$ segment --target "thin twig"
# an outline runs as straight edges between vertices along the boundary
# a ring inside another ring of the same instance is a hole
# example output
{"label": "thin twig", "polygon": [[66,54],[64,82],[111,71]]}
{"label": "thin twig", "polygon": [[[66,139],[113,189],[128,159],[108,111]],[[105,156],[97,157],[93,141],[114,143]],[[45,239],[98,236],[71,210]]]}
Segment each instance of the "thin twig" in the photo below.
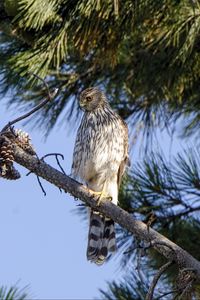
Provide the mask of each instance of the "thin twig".
{"label": "thin twig", "polygon": [[28,176],[32,173],[34,172],[32,171],[30,171],[25,175]]}
{"label": "thin twig", "polygon": [[40,159],[44,161],[44,157],[45,158],[49,156],[55,156],[56,158],[57,163],[60,168],[62,172],[62,173],[66,175],[66,174],[59,161],[58,157],[60,156],[62,159],[63,161],[64,159],[64,155],[59,153],[50,153],[45,155]]}
{"label": "thin twig", "polygon": [[39,176],[37,176],[37,179],[40,187],[44,195],[45,196],[46,196],[46,192],[43,187]]}
{"label": "thin twig", "polygon": [[153,211],[149,213],[151,214],[150,215],[149,218],[147,222],[147,228],[148,234],[150,229],[150,228],[152,224],[156,219],[157,218]]}
{"label": "thin twig", "polygon": [[[66,174],[59,161],[58,157],[60,156],[62,159],[63,161],[64,159],[64,155],[60,153],[50,153],[45,155],[40,159],[40,160],[44,161],[44,157],[45,158],[49,156],[55,156],[56,158],[57,163],[60,168],[62,172],[62,173],[66,175]],[[60,187],[59,189],[62,194],[62,190]]]}
{"label": "thin twig", "polygon": [[33,108],[32,110],[25,114],[24,114],[21,116],[8,123],[2,130],[1,132],[3,132],[7,130],[9,128],[14,124],[28,117],[37,111],[44,106],[50,101],[52,101],[53,97],[55,97],[56,93],[57,93],[58,89],[54,89],[56,90],[51,94],[49,90],[49,88],[46,82],[42,78],[37,75],[33,73],[31,74],[37,78],[42,81],[46,89],[47,93],[47,99],[44,100]]}
{"label": "thin twig", "polygon": [[29,72],[29,73],[41,81],[42,81],[42,82],[44,85],[46,89],[48,97],[49,97],[49,100],[51,98],[51,94],[49,88],[49,87],[45,80],[38,75],[32,72]]}
{"label": "thin twig", "polygon": [[45,160],[43,159],[49,156],[60,156],[64,161],[64,155],[60,153],[49,153],[45,155],[41,158],[41,160]]}
{"label": "thin twig", "polygon": [[155,275],[150,286],[147,294],[145,300],[152,300],[153,298],[153,294],[156,286],[158,282],[158,281],[163,273],[173,264],[173,261],[168,261],[165,265],[161,266],[161,267]]}
{"label": "thin twig", "polygon": [[[42,191],[45,197],[47,194],[43,187],[39,176],[36,175],[37,179],[37,180]],[[25,175],[28,176],[34,172],[35,171],[30,171]],[[63,189],[59,188],[60,192],[62,192],[62,190]]]}
{"label": "thin twig", "polygon": [[[58,165],[62,171],[64,175],[65,174],[66,176],[66,174],[59,161],[58,156],[57,154],[56,156],[56,160]],[[64,156],[63,159],[64,161]]]}
{"label": "thin twig", "polygon": [[[66,174],[60,163],[58,157],[60,156],[64,161],[64,155],[59,153],[50,153],[43,156],[43,157],[39,159],[39,157],[37,157],[38,159],[38,163],[40,163],[40,161],[44,161],[44,157],[45,158],[49,156],[55,156],[56,158],[57,164],[58,164],[60,168],[63,173],[63,174],[67,175]],[[43,187],[39,177],[37,175],[37,179],[40,186],[42,190],[42,191],[46,197],[46,193]],[[32,171],[30,171],[25,175],[28,176],[32,173],[34,172]],[[62,194],[62,190],[60,187],[59,189]]]}
{"label": "thin twig", "polygon": [[172,294],[181,292],[180,291],[180,289],[175,289],[168,292],[164,293],[161,293],[163,294],[159,296],[158,295],[157,300],[162,298],[166,296]]}

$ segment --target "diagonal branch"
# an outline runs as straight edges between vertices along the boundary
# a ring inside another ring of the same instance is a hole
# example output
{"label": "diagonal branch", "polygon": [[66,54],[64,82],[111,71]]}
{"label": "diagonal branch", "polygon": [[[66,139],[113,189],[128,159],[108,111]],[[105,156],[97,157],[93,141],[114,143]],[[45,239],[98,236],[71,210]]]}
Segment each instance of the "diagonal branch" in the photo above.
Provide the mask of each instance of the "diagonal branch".
{"label": "diagonal branch", "polygon": [[45,87],[47,94],[47,98],[37,105],[30,111],[17,118],[5,125],[6,126],[2,129],[1,133],[5,132],[6,130],[16,123],[30,116],[34,113],[36,112],[43,107],[49,102],[53,100],[53,99],[56,95],[58,93],[58,89],[57,89],[51,94],[49,90],[49,88],[46,82],[40,77],[36,74],[32,73],[32,75],[36,77],[38,79],[42,81]]}
{"label": "diagonal branch", "polygon": [[156,231],[150,228],[148,228],[146,224],[133,218],[134,217],[124,210],[108,201],[102,202],[100,206],[97,206],[97,199],[91,191],[81,184],[47,164],[43,161],[39,161],[36,157],[30,155],[15,144],[14,145],[14,160],[21,165],[28,169],[32,172],[65,191],[67,193],[69,193],[76,198],[78,198],[94,209],[113,219],[117,223],[131,232],[135,236],[141,240],[151,243],[152,247],[164,256],[170,261],[174,261],[180,268],[192,268],[196,275],[196,280],[200,282],[200,262],[195,259],[194,257],[177,245]]}

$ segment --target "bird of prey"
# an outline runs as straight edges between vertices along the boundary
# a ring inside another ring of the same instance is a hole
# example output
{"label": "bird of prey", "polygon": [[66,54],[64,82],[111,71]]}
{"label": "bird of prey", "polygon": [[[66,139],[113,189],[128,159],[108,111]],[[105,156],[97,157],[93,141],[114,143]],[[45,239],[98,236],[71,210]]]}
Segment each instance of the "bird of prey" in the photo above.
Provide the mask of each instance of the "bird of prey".
{"label": "bird of prey", "polygon": [[[91,190],[99,195],[99,204],[102,198],[109,198],[116,206],[118,202],[118,193],[120,185],[125,169],[129,162],[128,155],[128,129],[126,124],[118,114],[112,110],[104,93],[96,87],[86,88],[80,95],[79,102],[80,107],[85,111],[77,133],[73,155],[72,176],[86,185]],[[90,210],[90,218],[87,253],[87,259],[97,264],[102,264],[110,252],[116,251],[116,245],[114,225],[113,221],[94,210]]]}

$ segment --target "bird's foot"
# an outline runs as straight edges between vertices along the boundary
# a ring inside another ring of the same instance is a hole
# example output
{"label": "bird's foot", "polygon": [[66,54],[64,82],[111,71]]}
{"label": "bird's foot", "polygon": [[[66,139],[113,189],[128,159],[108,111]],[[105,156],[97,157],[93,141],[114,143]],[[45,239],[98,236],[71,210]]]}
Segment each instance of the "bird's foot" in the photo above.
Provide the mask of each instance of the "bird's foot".
{"label": "bird's foot", "polygon": [[92,191],[92,192],[95,196],[99,196],[97,203],[97,206],[100,206],[101,202],[105,201],[106,200],[110,200],[111,202],[112,198],[112,197],[108,195],[106,195],[104,191],[98,192]]}

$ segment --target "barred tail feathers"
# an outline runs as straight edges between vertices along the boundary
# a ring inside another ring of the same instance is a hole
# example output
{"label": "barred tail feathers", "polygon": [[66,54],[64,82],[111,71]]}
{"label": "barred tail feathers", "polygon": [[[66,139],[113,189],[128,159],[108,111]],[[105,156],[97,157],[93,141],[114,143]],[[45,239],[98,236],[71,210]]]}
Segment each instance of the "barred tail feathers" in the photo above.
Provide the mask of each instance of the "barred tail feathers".
{"label": "barred tail feathers", "polygon": [[95,211],[91,211],[90,218],[90,222],[88,238],[87,257],[87,259],[99,265],[103,264],[109,252],[114,252],[116,249],[116,244],[115,233],[114,224],[113,220],[107,218]]}

